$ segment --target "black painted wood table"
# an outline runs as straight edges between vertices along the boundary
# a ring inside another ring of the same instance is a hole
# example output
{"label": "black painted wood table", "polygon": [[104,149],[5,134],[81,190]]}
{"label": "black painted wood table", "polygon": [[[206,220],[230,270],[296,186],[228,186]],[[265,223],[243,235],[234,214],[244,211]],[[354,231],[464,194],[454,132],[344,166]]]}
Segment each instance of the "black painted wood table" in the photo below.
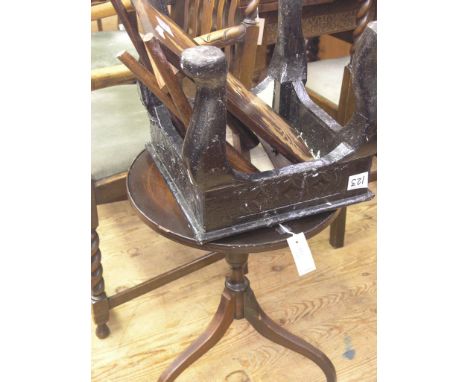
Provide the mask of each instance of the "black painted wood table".
{"label": "black painted wood table", "polygon": [[[300,338],[290,333],[270,319],[260,307],[245,275],[249,253],[263,252],[286,247],[288,235],[275,227],[259,229],[200,245],[196,241],[185,217],[177,202],[149,154],[144,150],[134,161],[128,173],[127,188],[129,199],[141,218],[147,225],[160,234],[179,243],[200,249],[223,253],[231,270],[226,279],[225,286],[217,312],[205,331],[182,353],[172,362],[159,378],[160,382],[174,381],[183,371],[215,345],[223,336],[234,319],[246,319],[262,335],[272,341],[303,355],[317,364],[325,374],[327,382],[336,381],[336,372],[332,363],[324,353]],[[294,232],[303,232],[308,239],[326,228],[336,218],[336,211],[332,211],[287,222],[288,227]]]}

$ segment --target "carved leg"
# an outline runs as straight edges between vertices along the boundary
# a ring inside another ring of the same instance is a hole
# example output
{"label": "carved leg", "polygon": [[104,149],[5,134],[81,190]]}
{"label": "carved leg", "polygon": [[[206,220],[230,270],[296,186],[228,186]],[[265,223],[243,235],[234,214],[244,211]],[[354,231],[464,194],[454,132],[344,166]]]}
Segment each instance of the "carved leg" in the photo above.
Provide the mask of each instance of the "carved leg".
{"label": "carved leg", "polygon": [[204,354],[218,342],[224,335],[233,320],[234,314],[234,300],[228,291],[226,289],[222,295],[221,301],[215,316],[203,334],[194,341],[184,352],[179,355],[163,373],[158,380],[160,382],[167,382],[174,381],[177,376],[181,374],[184,370]]}
{"label": "carved leg", "polygon": [[111,333],[106,323],[109,318],[109,306],[107,297],[105,291],[105,286],[103,276],[103,269],[101,263],[101,253],[99,247],[99,237],[96,231],[98,224],[97,208],[96,208],[93,183],[92,182],[91,193],[92,198],[91,203],[91,213],[92,217],[91,232],[91,281],[92,307],[94,320],[97,325],[96,334],[101,339],[105,338]]}
{"label": "carved leg", "polygon": [[330,227],[330,236],[329,241],[331,245],[335,248],[340,248],[344,246],[344,242],[346,223],[346,208],[342,208],[339,213],[337,217],[333,222]]}
{"label": "carved leg", "polygon": [[328,382],[336,382],[336,372],[332,363],[326,355],[318,349],[313,346],[302,339],[292,334],[271,320],[260,307],[251,289],[245,290],[244,305],[244,311],[245,317],[248,321],[260,334],[273,342],[290,349],[310,359],[320,367],[324,373]]}

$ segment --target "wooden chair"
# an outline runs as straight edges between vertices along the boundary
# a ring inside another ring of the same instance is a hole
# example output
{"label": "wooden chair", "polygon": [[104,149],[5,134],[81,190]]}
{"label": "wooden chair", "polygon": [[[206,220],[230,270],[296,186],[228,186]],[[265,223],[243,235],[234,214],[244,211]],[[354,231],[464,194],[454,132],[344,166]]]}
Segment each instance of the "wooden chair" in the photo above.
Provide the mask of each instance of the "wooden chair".
{"label": "wooden chair", "polygon": [[183,29],[192,38],[205,35],[211,32],[228,28],[237,27],[230,32],[233,37],[236,34],[243,35],[238,44],[224,46],[224,52],[227,59],[230,72],[236,77],[249,89],[252,85],[252,80],[255,67],[255,55],[243,54],[242,51],[254,52],[256,48],[259,30],[255,19],[257,15],[257,6],[260,0],[251,0],[247,7],[240,9],[238,0],[224,0],[202,1],[185,0],[181,1],[174,1],[171,11],[171,16]]}
{"label": "wooden chair", "polygon": [[99,237],[96,231],[98,223],[97,205],[126,199],[125,183],[127,170],[134,156],[141,150],[149,136],[147,125],[147,113],[140,100],[134,77],[114,56],[123,49],[135,51],[125,31],[118,30],[117,18],[111,2],[92,2],[91,19],[97,31],[91,33],[92,74],[91,72],[92,134],[91,212],[92,217],[91,232],[91,295],[94,319],[97,325],[96,333],[99,338],[104,338],[110,333],[106,323],[109,316],[109,303],[105,290],[99,245]]}
{"label": "wooden chair", "polygon": [[[91,33],[91,88],[93,92],[91,96],[92,108],[92,177],[94,181],[96,202],[100,204],[126,199],[125,185],[126,171],[134,156],[140,151],[149,135],[146,126],[147,117],[146,111],[140,102],[134,76],[115,57],[118,52],[125,49],[135,52],[131,42],[125,31],[118,30],[118,25],[116,15],[111,3],[107,1],[91,6],[91,19],[93,23],[97,23],[97,31]],[[129,1],[125,2],[130,5]]]}
{"label": "wooden chair", "polygon": [[[129,0],[114,0],[92,5],[92,20],[97,21],[117,14],[132,38],[124,31],[101,31],[92,35],[93,59],[93,68],[91,81],[92,93],[92,123],[93,151],[91,190],[92,199],[91,204],[92,219],[91,234],[91,281],[93,316],[97,326],[96,335],[100,338],[106,338],[110,333],[107,323],[110,309],[223,258],[219,253],[210,253],[194,261],[112,296],[106,296],[99,246],[97,205],[126,199],[126,177],[129,166],[138,153],[142,151],[149,138],[149,124],[147,112],[141,103],[133,72],[113,58],[122,48],[134,54],[138,52],[142,63],[148,57],[147,53],[134,48],[131,40],[140,39],[132,5]],[[182,21],[190,25],[198,25],[190,17],[200,16],[204,26],[199,32],[208,32],[194,39],[198,44],[213,44],[231,51],[231,70],[247,83],[253,70],[252,58],[255,54],[258,29],[248,16],[239,24],[226,29],[218,30],[224,18],[218,15],[238,15],[227,19],[231,21],[239,17],[234,6],[224,9],[221,4],[217,4],[216,22],[210,22],[206,9],[200,13],[186,13],[187,21]],[[177,74],[173,74],[174,83],[160,77],[161,85],[158,89],[162,97],[172,97],[178,108],[184,101],[179,97],[174,97]],[[255,14],[255,1],[249,9],[249,16]],[[159,4],[166,11],[166,3],[161,0]],[[187,9],[198,9],[199,1],[194,0],[195,7]],[[98,22],[98,29],[102,29],[103,22]]]}

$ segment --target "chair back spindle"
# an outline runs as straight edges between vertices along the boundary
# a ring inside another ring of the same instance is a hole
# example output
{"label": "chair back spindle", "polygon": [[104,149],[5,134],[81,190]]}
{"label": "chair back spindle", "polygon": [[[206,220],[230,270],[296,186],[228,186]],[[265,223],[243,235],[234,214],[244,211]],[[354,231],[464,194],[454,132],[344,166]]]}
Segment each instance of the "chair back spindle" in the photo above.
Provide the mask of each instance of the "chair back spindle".
{"label": "chair back spindle", "polygon": [[[250,4],[244,9],[240,8],[239,0],[185,0],[183,3],[175,4],[176,10],[173,15],[176,21],[182,28],[186,34],[193,38],[223,29],[237,26],[247,19],[255,19],[257,7],[259,0],[252,0]],[[234,60],[240,56],[234,49],[242,49],[235,45],[226,45],[223,48],[228,64],[228,68],[236,72],[240,72],[239,63]],[[258,34],[258,30],[254,36],[251,31],[249,37],[256,41]]]}

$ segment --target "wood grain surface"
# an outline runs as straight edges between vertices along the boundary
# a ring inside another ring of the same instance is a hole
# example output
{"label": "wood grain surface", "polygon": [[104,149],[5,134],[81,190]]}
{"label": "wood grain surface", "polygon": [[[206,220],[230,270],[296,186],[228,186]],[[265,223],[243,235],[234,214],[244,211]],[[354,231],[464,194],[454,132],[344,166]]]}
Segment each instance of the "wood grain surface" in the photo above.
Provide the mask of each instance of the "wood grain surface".
{"label": "wood grain surface", "polygon": [[[346,242],[345,248],[333,249],[328,243],[328,229],[309,240],[318,270],[302,277],[298,276],[292,257],[287,249],[250,255],[248,278],[262,307],[277,323],[323,350],[335,365],[339,382],[376,382],[376,198],[368,202],[348,207]],[[222,293],[227,264],[221,261],[112,310],[109,323],[111,334],[106,340],[97,340],[92,329],[92,380],[97,382],[120,381],[154,381],[177,355],[187,347],[206,327],[215,313]],[[98,228],[107,293],[112,294],[196,258],[202,252],[170,241],[155,233],[141,222],[127,201],[99,206],[100,224]],[[180,376],[176,381],[241,382],[324,381],[321,371],[309,360],[261,337],[245,320],[233,322],[226,335],[218,344]],[[377,186],[374,182],[370,187],[374,193]]]}

